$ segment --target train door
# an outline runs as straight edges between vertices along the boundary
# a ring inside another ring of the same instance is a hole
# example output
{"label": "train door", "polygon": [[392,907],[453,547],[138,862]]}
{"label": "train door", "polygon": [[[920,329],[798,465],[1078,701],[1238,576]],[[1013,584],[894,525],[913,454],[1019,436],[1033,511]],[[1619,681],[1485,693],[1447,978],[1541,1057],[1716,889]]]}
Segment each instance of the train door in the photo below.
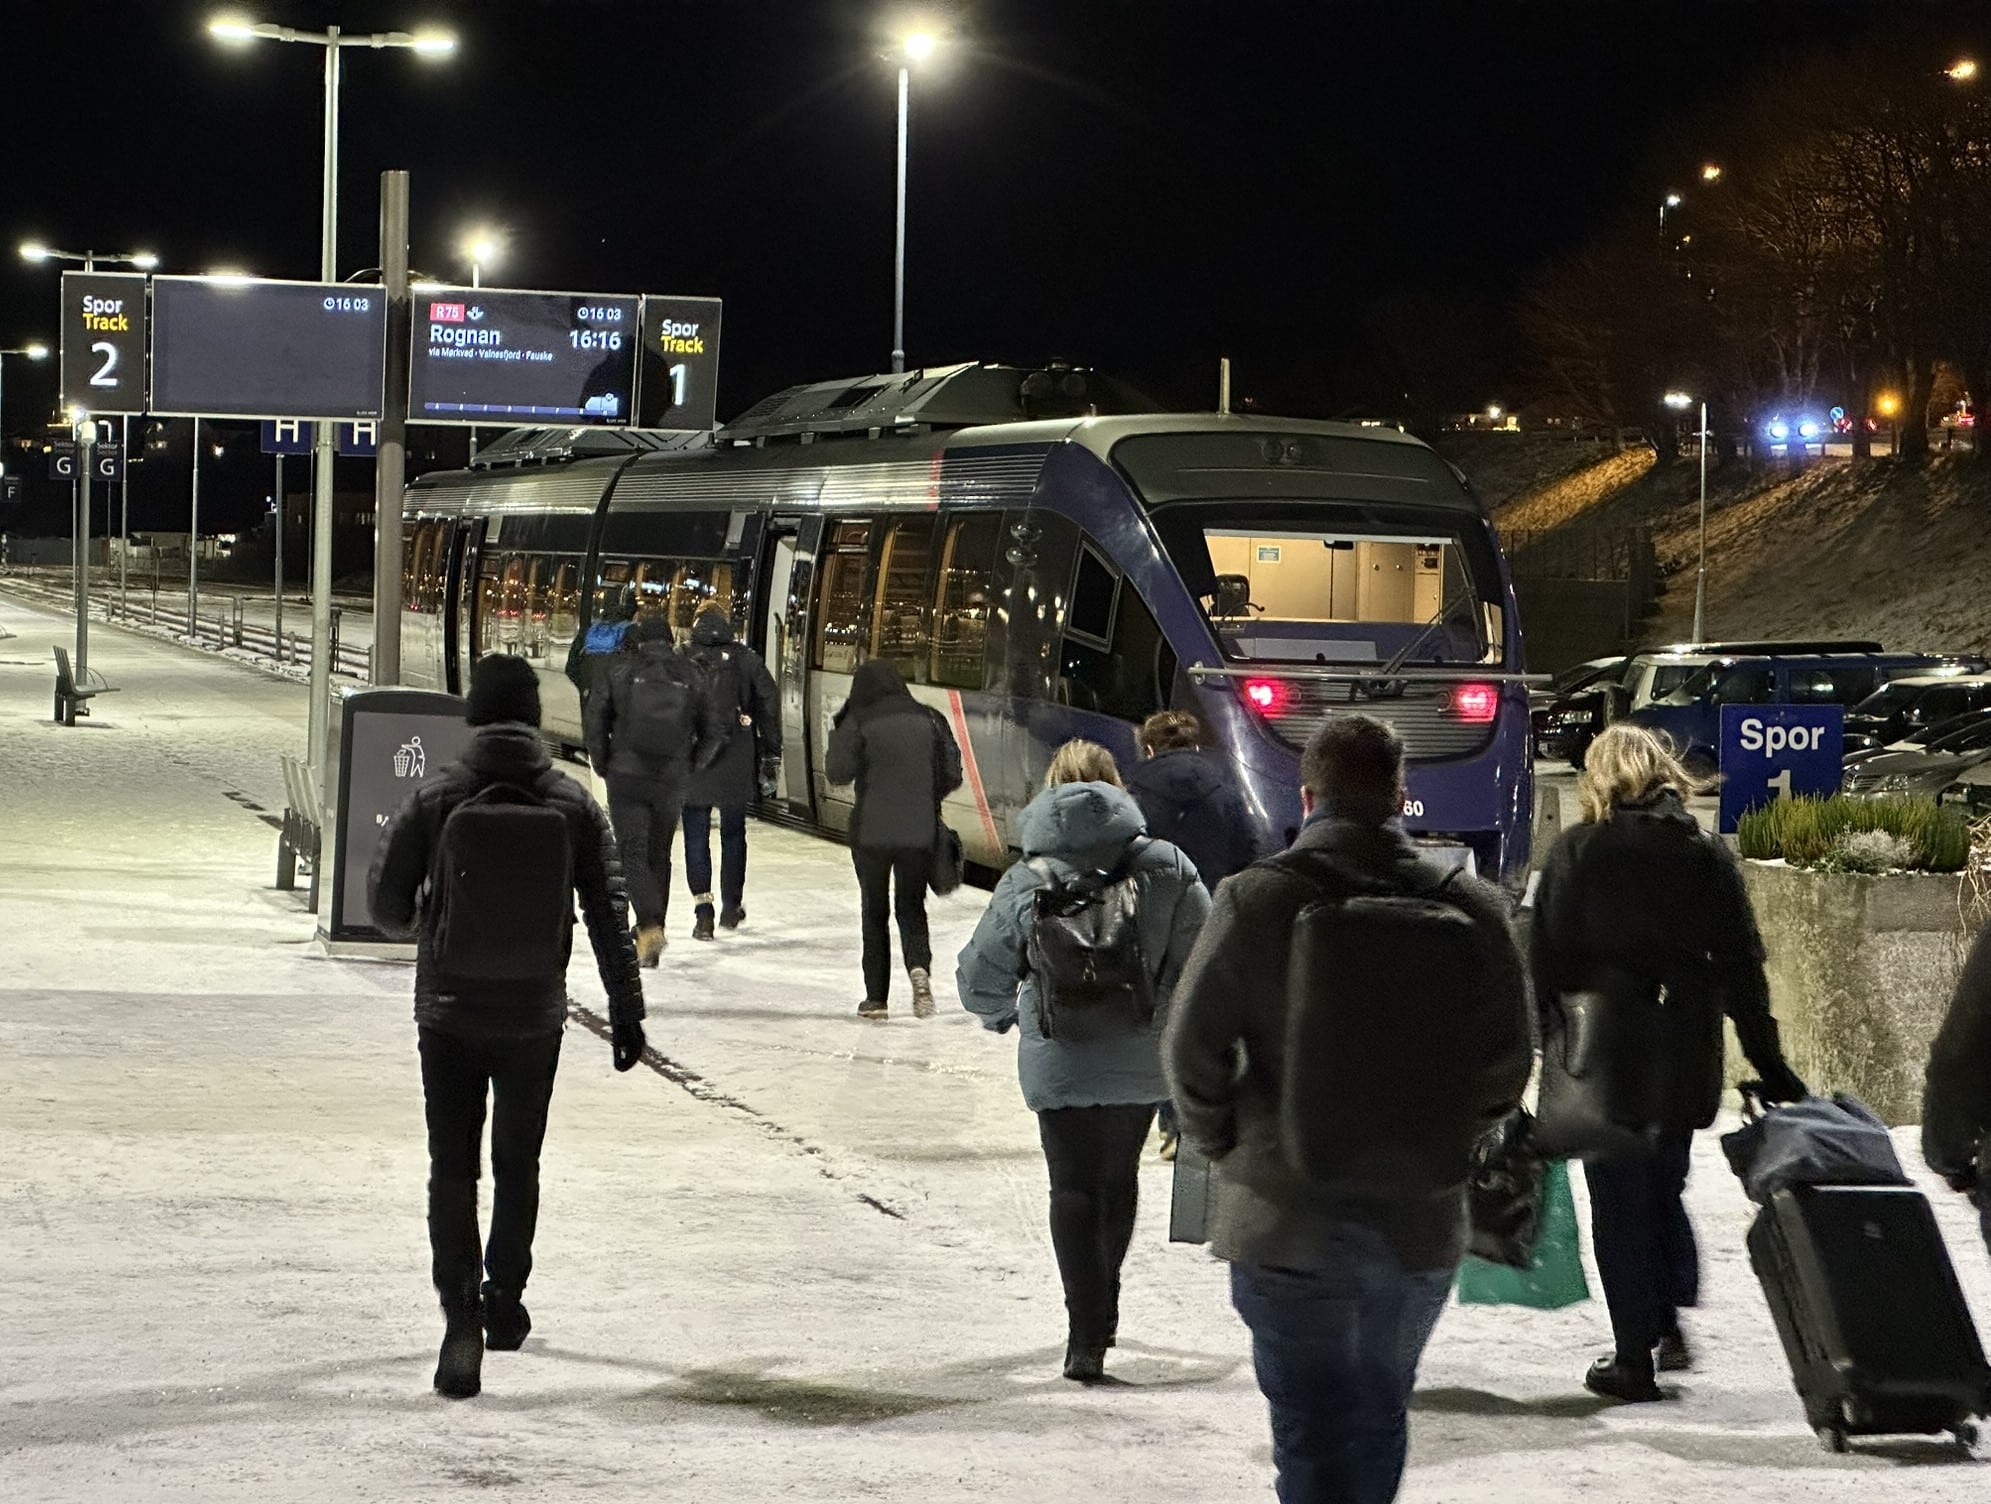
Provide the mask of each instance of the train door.
{"label": "train door", "polygon": [[[813,818],[810,741],[807,708],[810,574],[815,537],[820,535],[820,519],[773,518],[768,524],[760,552],[761,570],[751,635],[777,685],[784,750],[777,776],[777,798],[802,818]],[[802,534],[812,535],[806,547]]]}
{"label": "train door", "polygon": [[450,562],[447,586],[447,620],[444,639],[445,687],[452,693],[465,693],[469,671],[475,660],[475,619],[480,555],[486,527],[485,519],[472,517],[456,524],[449,554]]}

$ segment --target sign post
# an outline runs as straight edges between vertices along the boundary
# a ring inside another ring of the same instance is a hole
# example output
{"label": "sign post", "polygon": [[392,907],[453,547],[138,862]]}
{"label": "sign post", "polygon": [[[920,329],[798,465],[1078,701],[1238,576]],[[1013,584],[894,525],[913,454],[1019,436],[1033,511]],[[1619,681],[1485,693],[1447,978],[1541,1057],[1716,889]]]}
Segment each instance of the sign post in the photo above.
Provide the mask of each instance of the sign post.
{"label": "sign post", "polygon": [[400,647],[403,571],[403,494],[410,330],[410,275],[408,263],[409,173],[397,170],[381,174],[380,260],[387,321],[384,389],[379,431],[379,453],[375,468],[375,532],[371,682],[377,686],[397,684],[401,676]]}
{"label": "sign post", "polygon": [[1733,834],[1742,815],[1777,798],[1825,797],[1839,790],[1843,764],[1843,707],[1836,705],[1728,705],[1721,708],[1719,767],[1721,778],[1719,829],[1722,834]]}
{"label": "sign post", "polygon": [[72,552],[75,626],[73,675],[76,690],[87,687],[88,623],[88,557],[90,494],[94,455],[95,421],[86,414],[78,412],[75,431],[78,454],[75,497],[74,542]]}

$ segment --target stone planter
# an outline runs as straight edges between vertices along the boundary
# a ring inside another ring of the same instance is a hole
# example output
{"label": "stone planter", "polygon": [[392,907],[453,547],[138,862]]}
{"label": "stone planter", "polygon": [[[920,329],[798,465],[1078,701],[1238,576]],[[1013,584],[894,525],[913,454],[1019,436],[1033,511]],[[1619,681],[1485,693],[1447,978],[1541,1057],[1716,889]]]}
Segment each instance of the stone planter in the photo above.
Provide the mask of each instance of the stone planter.
{"label": "stone planter", "polygon": [[[1746,860],[1744,878],[1767,949],[1769,987],[1788,1060],[1815,1091],[1847,1090],[1864,1100],[1891,1125],[1919,1122],[1928,1051],[1946,1009],[1968,939],[1959,912],[1960,876],[1907,874],[1879,877],[1817,872]],[[1732,1083],[1751,1074],[1730,1039],[1729,1078]]]}

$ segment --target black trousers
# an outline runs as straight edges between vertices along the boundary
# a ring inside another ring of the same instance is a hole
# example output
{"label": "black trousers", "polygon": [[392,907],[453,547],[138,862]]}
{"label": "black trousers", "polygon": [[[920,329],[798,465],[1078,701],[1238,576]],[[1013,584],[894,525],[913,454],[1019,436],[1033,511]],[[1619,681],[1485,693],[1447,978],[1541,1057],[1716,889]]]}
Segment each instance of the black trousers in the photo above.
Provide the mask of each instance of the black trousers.
{"label": "black trousers", "polygon": [[[561,1044],[560,1033],[505,1040],[472,1040],[424,1027],[419,1036],[430,1164],[428,1220],[435,1285],[445,1307],[477,1297],[480,1266],[493,1284],[515,1294],[525,1287],[532,1265],[531,1247],[539,1209],[539,1159]],[[487,1094],[491,1100],[492,1211],[489,1238],[480,1257],[477,1201]]]}
{"label": "black trousers", "polygon": [[1681,1129],[1664,1137],[1651,1157],[1586,1163],[1585,1177],[1590,1195],[1594,1252],[1605,1292],[1618,1358],[1637,1365],[1648,1361],[1655,1344],[1678,1324],[1678,1310],[1699,1304],[1699,1262],[1696,1241],[1682,1201],[1689,1168],[1692,1133]]}
{"label": "black trousers", "polygon": [[[742,909],[747,861],[746,806],[716,806],[720,836],[720,901],[724,910]],[[705,904],[711,901],[713,879],[710,834],[715,807],[687,804],[682,810],[687,883],[695,899],[702,895]]]}
{"label": "black trousers", "polygon": [[878,850],[853,847],[852,856],[860,886],[863,966],[867,1000],[881,1002],[888,1000],[891,971],[889,921],[895,914],[904,964],[909,969],[930,969],[932,960],[925,902],[932,857],[929,849]]}
{"label": "black trousers", "polygon": [[1130,1245],[1136,1219],[1140,1157],[1156,1112],[1153,1104],[1053,1109],[1039,1112],[1040,1136],[1050,1176],[1050,1230],[1065,1294],[1071,1344],[1084,1347],[1112,1346],[1117,1334],[1121,1268]]}
{"label": "black trousers", "polygon": [[666,919],[672,867],[672,853],[681,814],[681,786],[641,792],[619,790],[612,781],[609,786],[609,812],[631,908],[638,927],[662,926]]}

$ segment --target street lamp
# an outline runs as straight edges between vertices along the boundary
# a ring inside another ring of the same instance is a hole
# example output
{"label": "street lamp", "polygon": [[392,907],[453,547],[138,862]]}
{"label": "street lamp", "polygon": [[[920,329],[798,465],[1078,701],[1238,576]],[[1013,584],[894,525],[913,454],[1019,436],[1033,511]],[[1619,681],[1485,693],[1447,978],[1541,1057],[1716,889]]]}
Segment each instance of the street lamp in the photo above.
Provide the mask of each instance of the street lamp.
{"label": "street lamp", "polygon": [[899,373],[905,370],[904,309],[905,253],[906,239],[910,77],[912,67],[931,59],[939,41],[932,33],[917,31],[903,37],[899,47],[897,163],[897,205],[895,246],[893,372]]}
{"label": "street lamp", "polygon": [[49,347],[42,342],[34,342],[20,347],[0,348],[0,475],[5,473],[4,416],[4,361],[7,356],[20,356],[32,361],[46,360],[50,352]]}
{"label": "street lamp", "polygon": [[1979,72],[1979,65],[1975,59],[1966,57],[1957,59],[1944,71],[1947,77],[1956,82],[1967,82],[1975,79]]}
{"label": "street lamp", "polygon": [[[456,38],[443,32],[347,34],[334,25],[321,33],[223,15],[210,21],[208,31],[222,41],[241,43],[264,40],[314,45],[324,49],[323,159],[321,193],[321,282],[336,282],[337,240],[338,131],[342,51],[351,48],[410,50],[424,56],[443,56],[455,51]],[[333,426],[323,422],[315,424],[312,587],[312,652],[309,683],[308,756],[320,790],[324,790],[327,758],[326,721],[329,713],[331,632],[330,609],[334,507]]]}
{"label": "street lamp", "polygon": [[1660,232],[1663,240],[1669,211],[1678,207],[1682,204],[1682,196],[1676,192],[1668,192],[1661,200],[1658,211]]}
{"label": "street lamp", "polygon": [[1710,162],[1704,164],[1700,171],[1701,180],[1705,183],[1712,184],[1720,181],[1724,175],[1725,169],[1719,164]]}
{"label": "street lamp", "polygon": [[[1706,572],[1707,472],[1707,405],[1704,399],[1699,401],[1699,426],[1698,439],[1700,474],[1699,485],[1699,538],[1692,640],[1697,644],[1703,642]],[[1688,394],[1676,391],[1667,393],[1664,399],[1667,406],[1679,412],[1695,406],[1696,399]]]}
{"label": "street lamp", "polygon": [[[485,265],[496,261],[502,252],[502,244],[496,233],[487,229],[478,229],[469,233],[462,244],[462,252],[470,262],[472,288],[481,288],[481,271]],[[468,435],[468,459],[474,461],[478,448],[479,434],[477,425],[471,424]]]}
{"label": "street lamp", "polygon": [[54,261],[78,262],[87,271],[94,270],[97,264],[127,265],[142,271],[151,271],[159,265],[159,259],[155,254],[143,251],[117,254],[102,254],[91,251],[78,252],[56,249],[37,242],[25,242],[18,248],[22,260],[38,264]]}

